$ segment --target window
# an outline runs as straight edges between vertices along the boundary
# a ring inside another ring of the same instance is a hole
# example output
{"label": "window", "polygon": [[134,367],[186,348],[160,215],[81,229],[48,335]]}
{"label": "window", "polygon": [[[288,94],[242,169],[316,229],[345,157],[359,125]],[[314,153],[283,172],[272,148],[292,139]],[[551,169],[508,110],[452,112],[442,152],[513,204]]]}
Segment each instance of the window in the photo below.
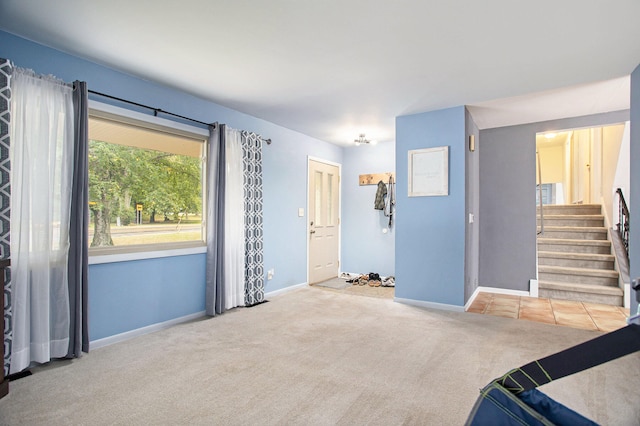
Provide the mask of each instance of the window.
{"label": "window", "polygon": [[208,131],[201,129],[104,105],[96,109],[93,103],[89,116],[89,209],[90,213],[89,234],[90,255],[142,251],[150,251],[199,246],[204,244],[204,155]]}

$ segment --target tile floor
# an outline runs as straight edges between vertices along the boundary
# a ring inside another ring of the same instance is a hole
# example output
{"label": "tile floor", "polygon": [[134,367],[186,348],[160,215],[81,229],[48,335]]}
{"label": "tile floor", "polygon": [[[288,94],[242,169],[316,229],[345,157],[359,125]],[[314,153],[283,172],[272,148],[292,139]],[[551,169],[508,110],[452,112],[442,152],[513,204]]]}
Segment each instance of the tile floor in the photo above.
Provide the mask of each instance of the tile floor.
{"label": "tile floor", "polygon": [[[509,318],[533,321],[556,325],[606,332],[615,330],[626,325],[626,319],[629,315],[629,310],[621,307],[583,302],[561,300],[508,295],[480,292],[467,312],[499,316]],[[317,285],[311,286],[320,289],[354,295],[382,298],[394,298],[394,287],[375,287],[346,284],[344,288],[337,289],[324,287]],[[342,283],[339,278],[334,281]]]}
{"label": "tile floor", "polygon": [[604,331],[613,331],[626,325],[626,319],[630,311],[621,307],[582,302],[497,294],[480,292],[467,312],[486,314],[510,318],[527,320],[576,328]]}

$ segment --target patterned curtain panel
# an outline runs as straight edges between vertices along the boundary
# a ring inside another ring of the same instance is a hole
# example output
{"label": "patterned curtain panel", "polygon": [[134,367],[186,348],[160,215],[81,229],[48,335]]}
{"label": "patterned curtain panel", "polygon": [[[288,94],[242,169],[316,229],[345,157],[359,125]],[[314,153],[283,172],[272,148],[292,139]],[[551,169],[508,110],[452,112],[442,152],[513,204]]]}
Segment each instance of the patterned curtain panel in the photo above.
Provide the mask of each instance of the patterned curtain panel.
{"label": "patterned curtain panel", "polygon": [[262,140],[260,136],[254,133],[243,131],[242,136],[244,183],[245,215],[245,306],[251,306],[264,301],[264,271],[263,238],[263,219],[262,215],[263,207],[262,174]]}
{"label": "patterned curtain panel", "polygon": [[[10,258],[9,226],[10,222],[10,186],[9,177],[10,173],[9,150],[10,142],[9,138],[10,118],[10,102],[11,96],[10,81],[13,70],[13,66],[9,60],[0,58],[0,259]],[[11,354],[12,332],[12,322],[10,269],[6,268],[3,310],[5,328],[3,332],[4,356],[3,364],[5,377],[9,374]]]}

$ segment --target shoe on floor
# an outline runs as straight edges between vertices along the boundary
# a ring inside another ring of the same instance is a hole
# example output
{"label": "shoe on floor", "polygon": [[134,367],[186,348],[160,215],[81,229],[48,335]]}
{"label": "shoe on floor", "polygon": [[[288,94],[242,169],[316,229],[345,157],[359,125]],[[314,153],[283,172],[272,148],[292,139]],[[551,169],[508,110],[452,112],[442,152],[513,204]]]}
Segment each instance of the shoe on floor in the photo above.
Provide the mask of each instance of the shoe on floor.
{"label": "shoe on floor", "polygon": [[387,287],[394,287],[395,285],[395,278],[392,276],[388,276],[390,277],[385,277],[382,281],[381,285]]}

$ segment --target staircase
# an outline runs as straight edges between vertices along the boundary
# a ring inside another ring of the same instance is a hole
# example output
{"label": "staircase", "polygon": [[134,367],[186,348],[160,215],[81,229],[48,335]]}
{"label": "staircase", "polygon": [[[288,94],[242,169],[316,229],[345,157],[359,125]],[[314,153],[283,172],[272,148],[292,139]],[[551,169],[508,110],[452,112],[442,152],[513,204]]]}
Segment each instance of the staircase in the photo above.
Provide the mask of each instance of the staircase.
{"label": "staircase", "polygon": [[[607,238],[607,230],[604,226],[604,220],[600,205],[586,204],[582,205],[547,205],[543,206],[544,228],[544,235],[538,235],[538,275],[539,297],[580,301],[623,306],[623,292],[618,283],[618,273],[614,268],[614,257],[611,253],[611,243]],[[540,213],[538,208],[537,215],[538,231],[540,233]]]}

